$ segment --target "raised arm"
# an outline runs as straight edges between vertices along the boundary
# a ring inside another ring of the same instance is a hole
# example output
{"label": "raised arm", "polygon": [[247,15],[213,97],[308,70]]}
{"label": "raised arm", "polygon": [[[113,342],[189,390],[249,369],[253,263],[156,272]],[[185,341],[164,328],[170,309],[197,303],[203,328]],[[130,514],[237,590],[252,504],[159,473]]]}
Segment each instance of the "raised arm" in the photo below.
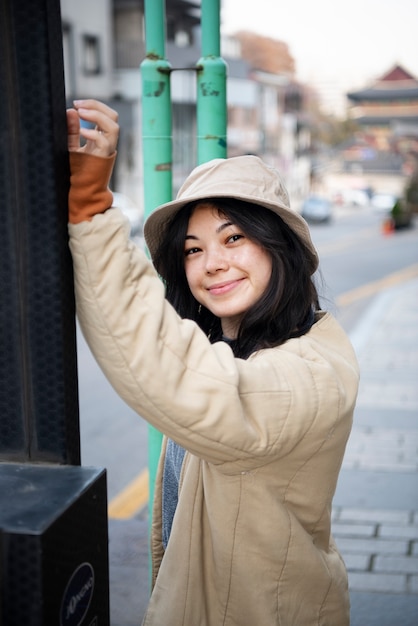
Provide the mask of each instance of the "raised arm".
{"label": "raised arm", "polygon": [[[90,221],[95,214],[102,213],[111,206],[113,197],[108,187],[116,155],[116,149],[119,132],[117,112],[99,101],[88,99],[74,102],[74,109],[67,110],[68,146],[70,157],[71,180],[69,196],[69,222],[75,224],[84,221]],[[80,119],[95,127],[87,128],[81,125]]]}

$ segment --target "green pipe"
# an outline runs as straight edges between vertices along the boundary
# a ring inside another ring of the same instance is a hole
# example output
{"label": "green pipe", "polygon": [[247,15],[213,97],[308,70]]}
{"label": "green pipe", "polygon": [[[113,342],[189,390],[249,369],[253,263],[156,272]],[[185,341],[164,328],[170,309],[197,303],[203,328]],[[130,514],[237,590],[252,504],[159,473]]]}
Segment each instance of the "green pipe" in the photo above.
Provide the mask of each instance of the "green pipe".
{"label": "green pipe", "polygon": [[144,219],[158,206],[172,199],[172,121],[170,97],[170,75],[171,69],[169,63],[165,59],[147,57],[141,64],[142,86],[142,136],[144,187]]}
{"label": "green pipe", "polygon": [[226,87],[227,67],[225,62],[220,56],[220,0],[202,0],[201,7],[202,55],[197,64],[197,151],[198,165],[214,158],[225,158],[227,154],[227,114]]}
{"label": "green pipe", "polygon": [[[146,57],[141,64],[142,90],[142,137],[143,159],[144,201],[144,219],[158,206],[172,199],[172,124],[170,82],[171,67],[165,58],[165,21],[164,0],[145,0],[145,27]],[[151,530],[155,480],[161,449],[162,434],[152,426],[148,426],[149,507],[149,529]]]}
{"label": "green pipe", "polygon": [[144,7],[145,31],[146,56],[152,55],[162,59],[165,57],[165,40],[166,36],[165,27],[165,0],[145,0]]}
{"label": "green pipe", "polygon": [[[172,119],[170,85],[171,66],[165,58],[165,21],[164,0],[145,0],[144,14],[145,24],[146,57],[141,64],[142,92],[142,131],[144,198],[144,219],[158,206],[172,199]],[[202,57],[197,64],[198,85],[197,108],[198,150],[198,162],[202,163],[213,158],[226,158],[226,64],[220,57],[220,7],[219,0],[202,0]],[[148,432],[149,499],[149,532],[152,524],[152,506],[157,468],[161,450],[162,434],[149,425]]]}

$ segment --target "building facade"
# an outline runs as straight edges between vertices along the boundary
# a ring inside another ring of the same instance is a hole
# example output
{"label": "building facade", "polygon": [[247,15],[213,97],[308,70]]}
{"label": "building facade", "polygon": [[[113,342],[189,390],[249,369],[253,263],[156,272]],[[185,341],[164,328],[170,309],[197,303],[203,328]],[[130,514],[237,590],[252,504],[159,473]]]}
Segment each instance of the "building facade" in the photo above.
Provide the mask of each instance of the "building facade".
{"label": "building facade", "polygon": [[349,111],[350,118],[355,120],[359,128],[359,137],[362,143],[352,147],[352,160],[362,161],[364,168],[388,168],[404,170],[406,174],[411,173],[415,166],[416,156],[418,152],[418,80],[407,71],[399,65],[395,65],[372,84],[360,90],[346,94],[350,104]]}
{"label": "building facade", "polygon": [[[112,188],[127,196],[142,210],[141,89],[141,64],[147,54],[145,39],[144,0],[61,0],[66,94],[68,105],[75,99],[90,97],[101,99],[118,111],[121,129],[116,170],[112,182]],[[255,68],[242,58],[240,42],[233,38],[222,38],[221,54],[227,64],[228,156],[249,153],[258,154],[282,170],[291,192],[305,193],[309,178],[309,165],[306,154],[309,143],[309,128],[299,121],[300,100],[294,107],[294,95],[299,89],[288,72],[274,73]],[[173,127],[173,194],[196,163],[196,66],[201,55],[200,28],[200,0],[167,0],[165,4],[166,45],[165,54],[171,68],[170,80]]]}

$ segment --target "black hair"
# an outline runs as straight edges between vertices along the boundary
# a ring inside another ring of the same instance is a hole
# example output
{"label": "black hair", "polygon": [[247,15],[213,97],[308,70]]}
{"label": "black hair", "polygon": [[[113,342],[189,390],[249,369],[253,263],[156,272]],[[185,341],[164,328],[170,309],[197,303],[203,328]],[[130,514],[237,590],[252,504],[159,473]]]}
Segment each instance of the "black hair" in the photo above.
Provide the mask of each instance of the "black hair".
{"label": "black hair", "polygon": [[[258,349],[280,345],[288,339],[306,334],[314,322],[314,313],[319,307],[318,294],[311,274],[315,263],[311,252],[295,232],[272,210],[239,200],[227,198],[206,198],[206,202],[214,205],[219,213],[241,228],[248,238],[262,247],[269,253],[272,261],[272,273],[265,292],[257,302],[248,309],[241,321],[237,336],[230,344],[236,357],[245,358]],[[154,265],[165,282],[167,299],[182,317],[194,320],[204,331],[212,342],[223,339],[220,320],[194,298],[188,286],[184,265],[184,245],[189,219],[198,201],[185,206],[175,215],[167,227],[154,259]]]}

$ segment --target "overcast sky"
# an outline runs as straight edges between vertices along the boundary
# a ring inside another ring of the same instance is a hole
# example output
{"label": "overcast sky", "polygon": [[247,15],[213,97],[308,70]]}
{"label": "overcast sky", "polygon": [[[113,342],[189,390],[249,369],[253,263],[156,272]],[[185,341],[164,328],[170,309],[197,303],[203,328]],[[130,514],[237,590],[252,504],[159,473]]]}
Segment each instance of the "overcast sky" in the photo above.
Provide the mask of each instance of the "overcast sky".
{"label": "overcast sky", "polygon": [[418,78],[418,0],[308,0],[222,0],[222,27],[224,33],[233,33],[244,29],[283,41],[288,44],[290,52],[296,63],[296,77],[303,82],[317,84],[321,82],[334,83],[336,88],[346,91],[359,88],[379,77],[397,62]]}

